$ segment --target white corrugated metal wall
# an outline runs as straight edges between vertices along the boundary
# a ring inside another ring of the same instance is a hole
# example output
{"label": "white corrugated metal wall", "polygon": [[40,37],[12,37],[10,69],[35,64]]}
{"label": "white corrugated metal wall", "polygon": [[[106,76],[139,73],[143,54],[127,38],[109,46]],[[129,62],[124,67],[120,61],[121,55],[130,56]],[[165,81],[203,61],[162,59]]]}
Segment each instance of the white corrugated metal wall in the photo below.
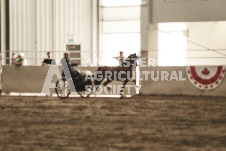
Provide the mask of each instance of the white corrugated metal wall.
{"label": "white corrugated metal wall", "polygon": [[[33,53],[28,52],[30,51],[34,51],[35,38],[34,31],[35,31],[34,26],[35,19],[34,16],[34,9],[35,5],[34,4],[34,0],[19,0],[21,1],[15,0],[10,0],[10,51],[13,52],[25,52],[26,56],[26,58],[28,58],[32,57]],[[28,62],[31,63],[33,62]]]}
{"label": "white corrugated metal wall", "polygon": [[[97,8],[96,6],[97,0],[89,1],[91,0],[18,0],[10,0],[10,52],[24,52],[29,65],[40,65],[42,60],[42,59],[46,57],[46,52],[49,51],[53,52],[53,57],[60,59],[62,56],[62,52],[65,51],[67,42],[69,38],[73,38],[74,44],[81,44],[81,58],[91,58],[94,49],[96,51],[97,44],[92,44],[97,41],[97,37],[93,37],[93,35],[97,35],[97,28],[95,28],[97,23],[97,18],[92,14],[96,15]],[[82,61],[82,64],[85,65],[86,61]]]}

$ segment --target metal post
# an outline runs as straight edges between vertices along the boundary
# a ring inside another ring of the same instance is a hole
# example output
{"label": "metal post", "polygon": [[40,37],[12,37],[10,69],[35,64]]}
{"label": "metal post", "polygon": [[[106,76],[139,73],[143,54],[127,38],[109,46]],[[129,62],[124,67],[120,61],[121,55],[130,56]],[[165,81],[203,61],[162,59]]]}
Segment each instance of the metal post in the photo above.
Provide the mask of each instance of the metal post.
{"label": "metal post", "polygon": [[90,54],[91,61],[93,64],[93,24],[94,26],[93,17],[93,3],[94,5],[93,0],[91,0],[90,3],[90,49],[91,47]]}
{"label": "metal post", "polygon": [[37,26],[37,0],[34,0],[34,50],[35,54],[34,52],[35,56],[35,59],[34,57],[35,63],[36,66],[38,63],[38,58],[37,60],[38,56],[37,58],[38,54],[37,49],[37,29],[38,31]]}
{"label": "metal post", "polygon": [[5,17],[6,21],[6,24],[5,22],[6,28],[5,26],[6,32],[6,36],[5,34],[6,42],[6,53],[5,51],[6,55],[5,53],[6,59],[6,64],[8,64],[9,66],[10,62],[10,19],[9,17],[10,13],[9,15],[10,11],[9,13],[10,9],[9,0],[5,0],[5,11],[6,19]]}

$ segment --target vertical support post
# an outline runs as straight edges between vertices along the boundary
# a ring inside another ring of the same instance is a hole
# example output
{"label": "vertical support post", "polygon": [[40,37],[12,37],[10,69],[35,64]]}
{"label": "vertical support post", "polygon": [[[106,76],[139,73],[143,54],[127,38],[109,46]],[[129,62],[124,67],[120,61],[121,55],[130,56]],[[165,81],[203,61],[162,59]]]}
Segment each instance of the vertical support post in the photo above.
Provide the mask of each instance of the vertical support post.
{"label": "vertical support post", "polygon": [[[156,63],[155,64],[157,67],[158,63],[158,30],[156,30],[156,27],[158,27],[158,24],[153,23],[152,19],[153,17],[153,0],[142,0],[141,13],[141,51],[147,51],[148,55],[146,56],[149,58],[155,59]],[[141,53],[142,55],[142,52]]]}
{"label": "vertical support post", "polygon": [[94,10],[93,7],[94,3],[93,0],[91,0],[90,3],[90,49],[91,47],[90,54],[91,62],[93,62],[93,26],[94,28],[93,14],[94,13],[93,10]]}
{"label": "vertical support post", "polygon": [[97,21],[98,19],[97,26],[97,66],[99,63],[99,59],[100,55],[99,57],[100,49],[100,0],[97,0]]}
{"label": "vertical support post", "polygon": [[5,0],[5,17],[6,15],[5,22],[6,20],[5,24],[6,34],[5,32],[6,36],[5,34],[6,42],[5,40],[6,44],[6,48],[5,55],[6,61],[5,63],[9,65],[10,63],[10,20],[9,15],[10,11],[9,13],[10,9],[9,0]]}
{"label": "vertical support post", "polygon": [[34,53],[35,57],[34,55],[35,65],[39,64],[38,63],[38,59],[36,58],[38,58],[38,54],[37,49],[38,42],[37,37],[38,39],[37,34],[37,29],[38,31],[37,24],[37,0],[34,0]]}
{"label": "vertical support post", "polygon": [[1,64],[5,65],[6,63],[6,58],[5,60],[6,56],[6,0],[1,0],[1,53],[3,60],[2,59]]}
{"label": "vertical support post", "polygon": [[[51,46],[52,51],[52,55],[54,55],[54,47],[55,49],[54,45],[55,47],[54,42],[55,42],[54,40],[55,34],[54,36],[55,32],[54,34],[55,25],[54,27],[55,15],[54,17],[55,9],[56,9],[55,6],[56,6],[54,2],[56,1],[54,0],[52,0],[52,38],[51,36],[52,42],[52,48]],[[56,56],[53,56],[54,59]]]}

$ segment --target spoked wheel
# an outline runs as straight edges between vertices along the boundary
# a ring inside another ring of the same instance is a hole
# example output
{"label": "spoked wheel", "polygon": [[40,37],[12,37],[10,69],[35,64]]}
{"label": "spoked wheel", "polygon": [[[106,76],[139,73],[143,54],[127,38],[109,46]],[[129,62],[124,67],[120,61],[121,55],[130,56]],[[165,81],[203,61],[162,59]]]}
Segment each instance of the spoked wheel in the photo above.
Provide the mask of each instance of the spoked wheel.
{"label": "spoked wheel", "polygon": [[84,91],[78,91],[78,94],[82,97],[88,97],[92,94],[93,90],[93,86],[92,86],[88,88]]}
{"label": "spoked wheel", "polygon": [[56,94],[57,94],[59,98],[64,99],[69,97],[70,93],[69,85],[68,81],[64,78],[63,79],[59,79],[56,83],[56,89],[55,87]]}

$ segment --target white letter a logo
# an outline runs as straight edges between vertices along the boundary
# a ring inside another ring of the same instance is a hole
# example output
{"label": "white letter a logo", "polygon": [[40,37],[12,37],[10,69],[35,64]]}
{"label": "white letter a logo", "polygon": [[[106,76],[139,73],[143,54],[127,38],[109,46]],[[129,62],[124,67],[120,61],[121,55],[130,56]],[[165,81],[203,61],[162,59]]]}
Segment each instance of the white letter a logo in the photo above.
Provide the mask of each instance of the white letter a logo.
{"label": "white letter a logo", "polygon": [[52,78],[55,74],[57,77],[57,79],[61,79],[61,76],[58,66],[54,65],[50,65],[49,68],[44,84],[41,92],[42,93],[50,94],[50,90],[48,89],[57,87],[55,85],[55,83],[51,83],[52,79]]}

